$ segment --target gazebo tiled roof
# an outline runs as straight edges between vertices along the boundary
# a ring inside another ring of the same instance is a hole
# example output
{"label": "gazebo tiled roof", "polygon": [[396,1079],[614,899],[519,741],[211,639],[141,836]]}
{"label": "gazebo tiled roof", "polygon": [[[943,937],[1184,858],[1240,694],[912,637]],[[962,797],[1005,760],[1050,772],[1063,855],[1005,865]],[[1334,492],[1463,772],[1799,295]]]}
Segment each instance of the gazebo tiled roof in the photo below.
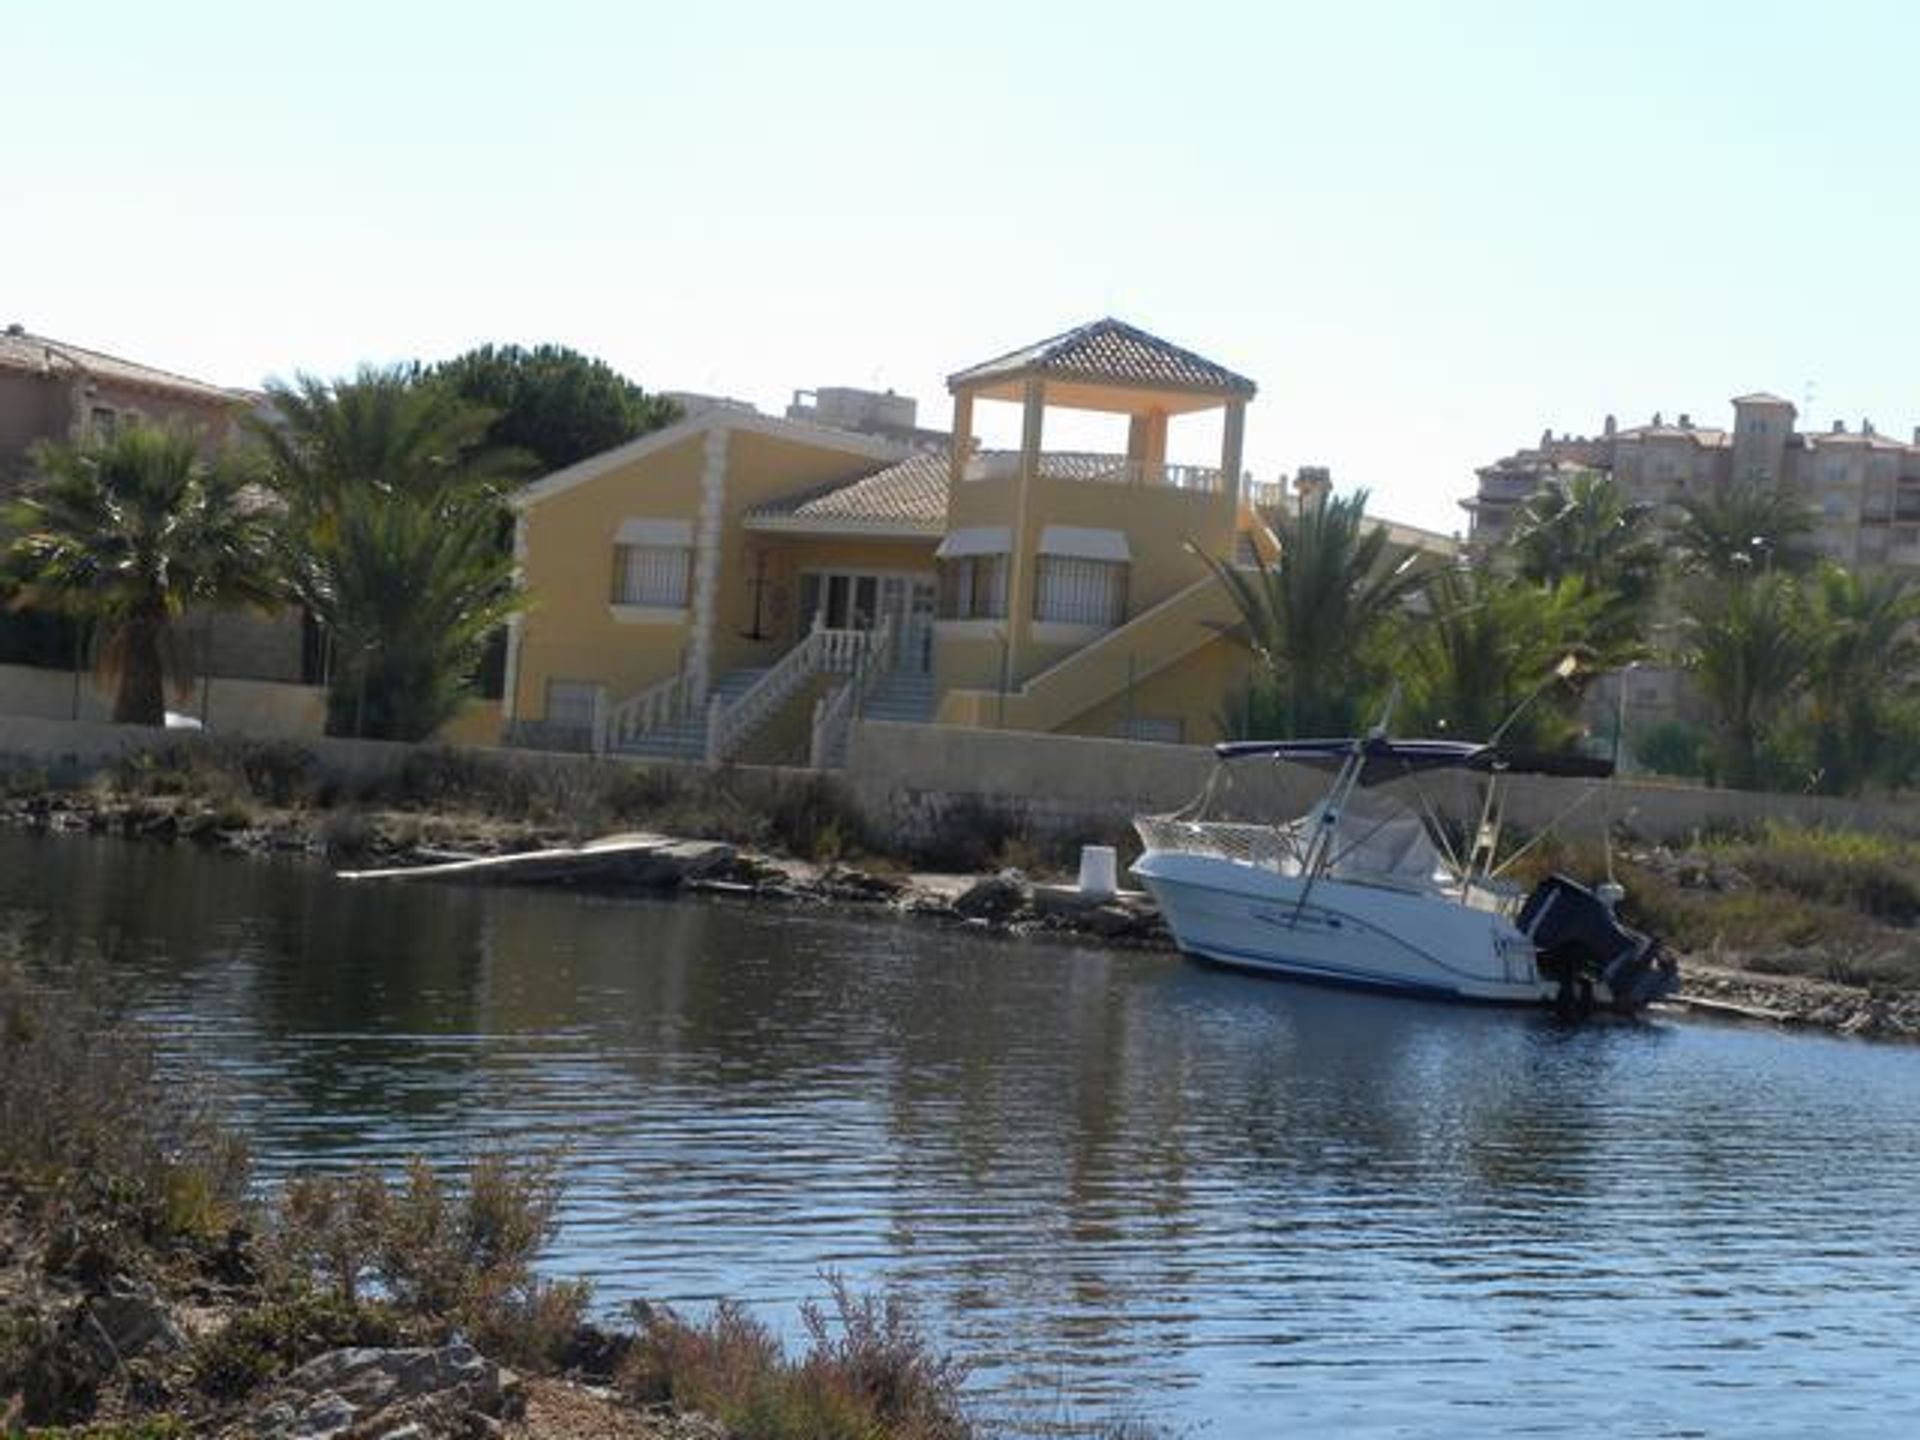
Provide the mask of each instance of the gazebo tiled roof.
{"label": "gazebo tiled roof", "polygon": [[946,452],[922,451],[865,477],[818,487],[754,507],[745,518],[750,528],[777,529],[844,529],[937,535],[945,528],[950,461]]}
{"label": "gazebo tiled roof", "polygon": [[978,386],[1032,375],[1099,384],[1220,393],[1249,398],[1257,391],[1255,383],[1219,364],[1109,316],[952,374],[948,382],[951,389]]}

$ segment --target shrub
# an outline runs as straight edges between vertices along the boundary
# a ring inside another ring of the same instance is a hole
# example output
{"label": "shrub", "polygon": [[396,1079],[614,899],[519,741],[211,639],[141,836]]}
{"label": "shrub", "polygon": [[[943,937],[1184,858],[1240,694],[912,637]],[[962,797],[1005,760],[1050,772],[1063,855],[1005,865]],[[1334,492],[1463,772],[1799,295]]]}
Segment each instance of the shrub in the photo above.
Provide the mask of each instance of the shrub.
{"label": "shrub", "polygon": [[77,1262],[91,1255],[108,1266],[122,1244],[211,1239],[221,1235],[243,1212],[250,1165],[243,1142],[214,1118],[204,1086],[163,1072],[155,1047],[143,1031],[111,1014],[96,978],[59,990],[34,983],[18,959],[0,952],[0,1177],[11,1177],[43,1213],[58,1219],[64,1238],[53,1253]]}
{"label": "shrub", "polygon": [[1641,767],[1656,774],[1695,779],[1701,778],[1705,772],[1709,748],[1709,736],[1699,727],[1678,719],[1667,719],[1650,725],[1631,736],[1629,749]]}
{"label": "shrub", "polygon": [[630,1397],[644,1404],[668,1404],[709,1414],[742,1440],[867,1440],[882,1435],[901,1440],[967,1440],[976,1433],[960,1402],[966,1367],[934,1350],[899,1297],[856,1296],[839,1275],[828,1275],[829,1303],[802,1307],[809,1348],[795,1361],[764,1323],[723,1301],[704,1323],[692,1322],[666,1307],[636,1307],[640,1333],[621,1368],[620,1384]]}
{"label": "shrub", "polygon": [[352,1346],[392,1346],[402,1339],[395,1317],[386,1308],[316,1291],[304,1291],[282,1296],[235,1316],[221,1329],[199,1340],[194,1347],[188,1364],[194,1385],[210,1397],[222,1400],[237,1399],[316,1356],[335,1349]]}
{"label": "shrub", "polygon": [[267,1228],[266,1253],[283,1286],[312,1285],[350,1307],[375,1290],[395,1314],[439,1339],[458,1329],[487,1351],[529,1368],[551,1366],[582,1324],[591,1292],[586,1283],[545,1281],[533,1272],[533,1262],[554,1231],[560,1188],[554,1156],[521,1163],[495,1152],[478,1156],[460,1187],[449,1187],[423,1160],[415,1159],[397,1182],[366,1168],[343,1175],[298,1177],[287,1184]]}
{"label": "shrub", "polygon": [[1920,866],[1920,846],[1888,835],[1801,828],[1772,824],[1753,842],[1720,847],[1723,853],[1759,885],[1777,888],[1818,902],[1848,907],[1897,925],[1911,925],[1920,915],[1920,879],[1916,879],[1916,866]]}
{"label": "shrub", "polygon": [[913,862],[926,868],[974,874],[992,867],[1008,850],[1010,845],[1024,838],[1024,827],[1015,815],[978,797],[964,796],[947,805],[939,817],[932,837],[912,848]]}

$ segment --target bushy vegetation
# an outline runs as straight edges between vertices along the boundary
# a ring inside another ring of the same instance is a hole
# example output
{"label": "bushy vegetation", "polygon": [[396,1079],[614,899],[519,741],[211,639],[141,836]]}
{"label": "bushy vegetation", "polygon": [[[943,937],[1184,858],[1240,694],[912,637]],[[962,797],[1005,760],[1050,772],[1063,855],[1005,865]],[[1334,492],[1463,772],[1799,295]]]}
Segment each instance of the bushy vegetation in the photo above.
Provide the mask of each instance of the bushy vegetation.
{"label": "bushy vegetation", "polygon": [[59,987],[32,973],[13,941],[0,939],[0,1092],[0,1184],[24,1199],[33,1215],[55,1233],[50,1253],[57,1264],[80,1273],[105,1273],[142,1248],[218,1241],[243,1214],[250,1170],[246,1146],[218,1119],[203,1083],[167,1073],[143,1031],[114,1013],[94,980]]}
{"label": "bushy vegetation", "polygon": [[1394,728],[1487,740],[1495,735],[1521,748],[1614,750],[1618,737],[1594,721],[1597,680],[1642,663],[1684,671],[1694,714],[1640,737],[1638,756],[1649,769],[1733,787],[1838,794],[1906,787],[1920,780],[1920,589],[1898,574],[1859,575],[1819,561],[1810,515],[1799,498],[1754,478],[1687,498],[1675,525],[1661,530],[1650,506],[1630,502],[1611,476],[1580,473],[1549,480],[1519,508],[1510,537],[1463,568],[1393,547],[1363,516],[1365,496],[1318,498],[1279,518],[1280,558],[1251,570],[1213,561],[1257,664],[1250,689],[1229,700],[1220,717],[1231,734],[1267,737],[1350,732],[1374,720],[1395,695]]}
{"label": "bushy vegetation", "polygon": [[550,1280],[536,1275],[533,1261],[553,1236],[561,1188],[557,1158],[548,1155],[520,1162],[496,1151],[478,1155],[461,1183],[453,1185],[417,1158],[397,1181],[367,1167],[346,1175],[307,1175],[288,1182],[266,1220],[262,1245],[280,1289],[297,1296],[316,1293],[328,1304],[354,1314],[370,1295],[413,1336],[440,1342],[462,1333],[484,1351],[526,1368],[551,1369],[584,1321],[591,1288],[583,1282]]}
{"label": "bushy vegetation", "polygon": [[[1771,823],[1746,831],[1702,835],[1683,850],[1615,853],[1610,870],[1625,888],[1624,917],[1678,950],[1737,968],[1817,979],[1887,992],[1920,991],[1920,840],[1892,835]],[[1548,842],[1533,850],[1515,878],[1528,885],[1555,869],[1592,882],[1606,877],[1609,867],[1598,846]]]}
{"label": "bushy vegetation", "polygon": [[790,1356],[769,1327],[732,1304],[722,1303],[703,1321],[693,1321],[666,1307],[638,1307],[639,1331],[618,1378],[625,1392],[643,1404],[668,1404],[710,1415],[741,1440],[967,1440],[978,1432],[960,1402],[966,1367],[935,1351],[899,1296],[856,1295],[839,1275],[828,1275],[829,1301],[802,1307],[808,1343],[800,1356]]}

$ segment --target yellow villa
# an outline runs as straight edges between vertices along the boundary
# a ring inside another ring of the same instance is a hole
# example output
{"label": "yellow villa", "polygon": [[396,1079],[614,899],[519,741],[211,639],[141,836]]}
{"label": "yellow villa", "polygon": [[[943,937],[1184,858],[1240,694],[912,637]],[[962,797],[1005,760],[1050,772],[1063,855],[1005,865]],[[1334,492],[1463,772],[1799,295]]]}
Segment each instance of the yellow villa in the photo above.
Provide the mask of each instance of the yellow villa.
{"label": "yellow villa", "polygon": [[[1259,500],[1242,476],[1243,414],[1257,387],[1230,369],[1109,318],[953,373],[954,427],[942,449],[719,405],[536,482],[517,498],[516,554],[534,603],[511,632],[503,717],[511,743],[714,760],[839,763],[853,716],[1197,743],[1218,738],[1220,714],[1246,679],[1248,656],[1226,633],[1234,615],[1197,551],[1222,557],[1274,552]],[[1049,417],[1062,410],[1098,411],[1127,436],[1123,453],[1047,449]],[[1168,463],[1169,425],[1197,415],[1218,432],[1217,464]],[[1019,448],[984,450],[975,439],[976,410],[995,404],[1018,407]]]}

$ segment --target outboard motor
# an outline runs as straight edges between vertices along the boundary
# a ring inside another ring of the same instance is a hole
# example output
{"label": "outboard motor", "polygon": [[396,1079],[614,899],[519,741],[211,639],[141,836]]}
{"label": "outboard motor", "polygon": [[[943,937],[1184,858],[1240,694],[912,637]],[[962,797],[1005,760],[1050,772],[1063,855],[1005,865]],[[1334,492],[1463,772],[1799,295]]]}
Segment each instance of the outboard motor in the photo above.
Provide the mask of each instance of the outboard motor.
{"label": "outboard motor", "polygon": [[1519,912],[1516,925],[1534,942],[1540,972],[1558,980],[1557,1007],[1567,1015],[1585,1014],[1593,1009],[1595,982],[1606,984],[1615,1011],[1629,1014],[1679,988],[1677,964],[1663,952],[1659,942],[1621,924],[1609,906],[1588,887],[1556,873],[1539,883]]}

